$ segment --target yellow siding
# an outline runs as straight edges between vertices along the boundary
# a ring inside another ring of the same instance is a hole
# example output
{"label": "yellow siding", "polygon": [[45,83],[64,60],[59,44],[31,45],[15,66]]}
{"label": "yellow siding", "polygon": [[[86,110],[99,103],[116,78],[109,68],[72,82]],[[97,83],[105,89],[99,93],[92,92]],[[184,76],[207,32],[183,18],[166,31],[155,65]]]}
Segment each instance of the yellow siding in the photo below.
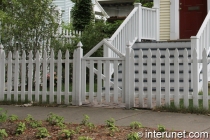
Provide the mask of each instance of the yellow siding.
{"label": "yellow siding", "polygon": [[170,0],[160,0],[160,40],[169,40],[170,38]]}

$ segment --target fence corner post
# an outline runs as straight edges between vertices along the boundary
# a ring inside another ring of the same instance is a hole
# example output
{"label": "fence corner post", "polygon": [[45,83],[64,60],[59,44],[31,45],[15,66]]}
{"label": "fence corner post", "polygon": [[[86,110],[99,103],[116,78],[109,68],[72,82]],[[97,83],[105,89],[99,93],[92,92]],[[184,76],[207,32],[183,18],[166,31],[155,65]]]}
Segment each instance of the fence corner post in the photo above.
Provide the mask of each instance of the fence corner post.
{"label": "fence corner post", "polygon": [[131,86],[130,81],[131,83],[130,78],[130,71],[131,73],[130,68],[130,60],[131,50],[132,49],[131,46],[130,40],[127,45],[125,46],[127,46],[126,50],[125,61],[125,70],[124,68],[125,72],[125,82],[124,80],[125,84],[125,99],[126,109],[130,109],[131,108],[130,97],[130,84]]}
{"label": "fence corner post", "polygon": [[77,50],[76,48],[74,52],[74,56],[73,63],[74,63],[73,68],[73,73],[74,71],[73,76],[74,74],[73,79],[73,84],[74,82],[73,86],[72,101],[72,105],[76,105],[78,106],[82,105],[81,92],[81,77],[82,79],[81,74],[81,60],[83,56],[83,51],[82,46],[83,46],[81,42],[80,41],[77,45]]}
{"label": "fence corner post", "polygon": [[138,25],[137,23],[138,26],[136,28],[138,31],[138,41],[141,42],[142,36],[142,4],[140,3],[134,3],[134,7],[137,7],[138,9],[138,19],[137,17],[138,21]]}
{"label": "fence corner post", "polygon": [[4,48],[2,44],[0,42],[0,80],[1,78],[0,83],[0,100],[2,101],[4,98],[4,88],[5,90],[4,84],[5,80],[4,79],[4,65],[5,67],[3,59],[6,59],[4,58],[3,57],[3,52],[4,52],[3,48]]}

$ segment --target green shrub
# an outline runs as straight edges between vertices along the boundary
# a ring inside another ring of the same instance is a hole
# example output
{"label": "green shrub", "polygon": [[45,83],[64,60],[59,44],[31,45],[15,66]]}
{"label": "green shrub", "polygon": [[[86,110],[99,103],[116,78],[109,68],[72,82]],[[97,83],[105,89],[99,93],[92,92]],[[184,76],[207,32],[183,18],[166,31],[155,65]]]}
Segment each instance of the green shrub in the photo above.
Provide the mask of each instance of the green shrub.
{"label": "green shrub", "polygon": [[0,129],[0,140],[4,140],[2,139],[8,136],[8,135],[5,129]]}
{"label": "green shrub", "polygon": [[140,140],[140,138],[137,132],[133,132],[127,135],[127,140]]}
{"label": "green shrub", "polygon": [[17,127],[16,132],[17,135],[21,134],[26,130],[26,126],[25,123],[21,122],[20,122]]}
{"label": "green shrub", "polygon": [[132,129],[137,129],[142,127],[142,124],[139,122],[134,121],[134,122],[131,123],[130,126]]}
{"label": "green shrub", "polygon": [[49,113],[51,114],[48,114],[47,122],[49,122],[49,124],[54,125],[58,125],[58,126],[63,124],[64,122],[64,118],[53,113]]}
{"label": "green shrub", "polygon": [[70,130],[65,129],[61,131],[59,135],[64,135],[64,137],[68,139],[68,138],[72,137],[75,133],[75,131],[71,130]]}
{"label": "green shrub", "polygon": [[84,115],[84,117],[81,123],[82,125],[87,126],[89,123],[89,118],[91,118],[87,115]]}
{"label": "green shrub", "polygon": [[161,125],[158,125],[158,131],[161,132],[165,132],[166,131],[165,126]]}
{"label": "green shrub", "polygon": [[41,127],[42,125],[42,121],[32,121],[30,124],[31,127],[34,128]]}
{"label": "green shrub", "polygon": [[116,134],[114,133],[120,130],[115,126],[112,126],[108,128],[109,130],[109,134],[110,136],[114,136]]}
{"label": "green shrub", "polygon": [[107,128],[108,127],[112,127],[115,126],[115,121],[112,117],[111,119],[105,121],[106,123]]}
{"label": "green shrub", "polygon": [[37,131],[36,137],[40,138],[44,138],[50,136],[48,131],[45,127],[42,127],[38,128],[38,133]]}
{"label": "green shrub", "polygon": [[33,115],[27,114],[27,117],[25,119],[26,122],[34,121],[34,118],[31,116]]}
{"label": "green shrub", "polygon": [[16,115],[11,115],[10,117],[9,115],[9,120],[12,122],[18,120],[18,116]]}
{"label": "green shrub", "polygon": [[7,115],[7,111],[4,111],[1,107],[0,110],[0,123],[3,122],[7,121],[8,116]]}

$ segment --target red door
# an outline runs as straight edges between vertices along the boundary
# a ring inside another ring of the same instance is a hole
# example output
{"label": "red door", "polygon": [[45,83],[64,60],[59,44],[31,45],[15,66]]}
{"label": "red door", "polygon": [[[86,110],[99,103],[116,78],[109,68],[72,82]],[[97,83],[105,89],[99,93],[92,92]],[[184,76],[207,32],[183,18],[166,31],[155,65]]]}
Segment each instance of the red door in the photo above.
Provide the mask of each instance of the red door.
{"label": "red door", "polygon": [[180,2],[180,39],[188,39],[192,36],[195,36],[200,28],[207,14],[207,0],[179,0]]}

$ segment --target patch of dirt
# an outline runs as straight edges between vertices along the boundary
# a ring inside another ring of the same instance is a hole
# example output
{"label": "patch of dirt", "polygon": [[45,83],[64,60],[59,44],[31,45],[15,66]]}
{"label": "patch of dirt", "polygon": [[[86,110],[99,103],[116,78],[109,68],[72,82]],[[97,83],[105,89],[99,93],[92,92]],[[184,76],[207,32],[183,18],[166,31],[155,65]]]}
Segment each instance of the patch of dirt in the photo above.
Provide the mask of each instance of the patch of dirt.
{"label": "patch of dirt", "polygon": [[[86,126],[79,124],[75,124],[65,123],[65,127],[64,129],[70,130],[74,130],[75,134],[69,139],[74,140],[78,140],[79,137],[83,136],[91,138],[94,140],[125,140],[127,139],[127,135],[131,133],[132,132],[141,132],[145,135],[145,132],[151,132],[155,131],[158,132],[158,130],[157,129],[149,128],[145,128],[147,127],[137,129],[133,129],[128,126],[127,127],[121,126],[117,126],[118,130],[111,137],[109,129],[104,125],[98,125],[94,127],[96,128],[91,129],[87,126]],[[17,120],[19,121],[10,122],[8,121],[0,124],[0,129],[5,129],[8,134],[8,137],[4,138],[4,140],[33,140],[40,139],[36,137],[38,130],[37,128],[33,128],[30,126],[30,122],[28,122],[21,120]],[[42,127],[46,127],[48,131],[50,136],[46,138],[41,138],[44,140],[63,140],[67,139],[63,136],[65,135],[60,134],[62,130],[61,128],[55,125],[52,125],[45,121],[42,121]],[[19,123],[23,121],[26,125],[26,129],[23,134],[17,135],[15,134],[17,127],[18,123]],[[161,138],[161,140],[177,140],[175,139],[171,139]],[[148,138],[142,138],[140,139],[143,140],[148,140]],[[151,140],[157,140],[155,139],[149,138]]]}

